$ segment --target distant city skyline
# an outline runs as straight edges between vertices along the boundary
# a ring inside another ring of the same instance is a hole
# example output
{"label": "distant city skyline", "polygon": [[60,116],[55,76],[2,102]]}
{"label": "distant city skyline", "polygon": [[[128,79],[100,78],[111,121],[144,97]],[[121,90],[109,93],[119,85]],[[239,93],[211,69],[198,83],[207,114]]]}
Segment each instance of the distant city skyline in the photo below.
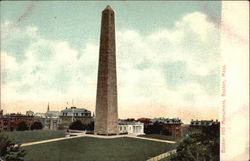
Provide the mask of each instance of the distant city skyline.
{"label": "distant city skyline", "polygon": [[5,113],[18,112],[24,113],[29,110],[37,112],[45,112],[49,101],[51,110],[63,110],[73,98],[75,107],[82,107],[94,112],[96,94],[101,12],[106,5],[111,5],[116,14],[116,28],[118,99],[118,118],[162,117],[173,118],[179,117],[185,122],[190,122],[191,119],[218,119],[220,100],[219,93],[220,75],[219,25],[220,21],[221,2],[134,2],[130,1],[122,2],[107,1],[99,2],[41,2],[10,2],[6,1],[1,3],[1,108]]}

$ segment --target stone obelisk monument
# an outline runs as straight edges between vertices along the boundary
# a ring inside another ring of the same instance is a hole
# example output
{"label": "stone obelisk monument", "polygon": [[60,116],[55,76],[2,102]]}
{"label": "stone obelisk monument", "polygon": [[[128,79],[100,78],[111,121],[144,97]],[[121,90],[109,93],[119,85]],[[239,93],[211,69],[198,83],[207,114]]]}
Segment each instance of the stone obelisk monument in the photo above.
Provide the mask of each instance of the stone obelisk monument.
{"label": "stone obelisk monument", "polygon": [[99,58],[98,77],[97,87],[96,106],[96,110],[95,125],[94,130],[95,134],[99,134],[110,135],[118,133],[118,121],[117,98],[117,89],[116,66],[116,59],[115,36],[115,17],[113,9],[109,5],[102,12],[101,32],[100,43]]}

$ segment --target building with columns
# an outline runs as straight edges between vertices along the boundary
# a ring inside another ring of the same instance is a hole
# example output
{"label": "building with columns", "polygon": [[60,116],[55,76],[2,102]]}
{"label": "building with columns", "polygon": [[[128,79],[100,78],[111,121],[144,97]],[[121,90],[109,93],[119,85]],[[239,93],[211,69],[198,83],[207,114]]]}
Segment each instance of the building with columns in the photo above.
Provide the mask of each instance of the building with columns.
{"label": "building with columns", "polygon": [[144,134],[144,124],[140,122],[135,121],[131,121],[119,120],[118,123],[118,129],[120,134],[135,134],[137,135]]}

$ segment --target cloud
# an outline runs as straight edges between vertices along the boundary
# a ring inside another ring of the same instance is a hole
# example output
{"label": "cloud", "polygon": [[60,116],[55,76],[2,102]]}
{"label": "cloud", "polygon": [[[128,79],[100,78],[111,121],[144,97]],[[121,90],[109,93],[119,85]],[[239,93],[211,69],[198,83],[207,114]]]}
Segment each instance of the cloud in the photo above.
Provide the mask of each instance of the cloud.
{"label": "cloud", "polygon": [[[213,70],[218,66],[217,62],[219,61],[219,33],[217,28],[215,24],[213,24],[207,20],[205,15],[201,13],[195,12],[196,13],[189,14],[185,16],[179,21],[177,21],[173,29],[165,28],[160,29],[146,36],[141,36],[138,32],[134,31],[129,31],[119,32],[117,37],[118,41],[118,53],[127,58],[135,64],[140,63],[146,59],[150,61],[151,64],[158,64],[164,62],[171,62],[182,61],[186,63],[189,70],[194,73],[198,75],[206,75]],[[135,57],[137,59],[132,59]]]}
{"label": "cloud", "polygon": [[[209,93],[210,88],[215,91],[218,88],[216,83],[209,85],[210,81],[219,76],[214,74],[219,68],[219,35],[218,30],[214,24],[208,21],[206,15],[196,12],[188,14],[178,21],[173,28],[161,28],[155,32],[143,35],[136,31],[130,29],[117,31],[117,60],[118,90],[119,110],[125,111],[136,106],[145,107],[152,111],[156,111],[160,109],[168,109],[176,107],[190,107],[199,109],[218,106],[218,93]],[[6,40],[5,46],[1,52],[1,56],[3,63],[1,84],[4,95],[1,96],[3,102],[20,101],[53,101],[53,99],[61,100],[63,103],[73,98],[77,98],[89,102],[94,106],[95,102],[97,78],[99,44],[89,43],[84,44],[80,49],[72,47],[70,42],[55,40],[48,40],[42,37],[39,33],[39,29],[34,26],[28,26],[24,28],[18,28],[16,33],[12,37]],[[15,50],[9,50],[11,42],[15,42],[15,39],[24,39],[30,41],[19,54]],[[19,61],[19,55],[23,55],[23,60]]]}

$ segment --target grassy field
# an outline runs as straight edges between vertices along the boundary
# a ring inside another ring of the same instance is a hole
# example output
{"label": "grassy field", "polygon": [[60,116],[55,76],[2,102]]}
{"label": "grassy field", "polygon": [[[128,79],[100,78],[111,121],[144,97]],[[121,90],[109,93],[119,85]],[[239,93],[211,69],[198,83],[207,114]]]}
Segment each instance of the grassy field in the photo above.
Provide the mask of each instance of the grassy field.
{"label": "grassy field", "polygon": [[64,137],[65,135],[65,131],[61,130],[53,131],[55,130],[36,130],[32,131],[21,131],[5,132],[5,134],[6,134],[17,143],[25,143],[37,141],[50,139],[55,138]]}
{"label": "grassy field", "polygon": [[139,137],[153,138],[158,139],[165,140],[176,141],[182,138],[183,137],[176,137],[163,135],[157,134],[148,134],[144,135],[139,135]]}
{"label": "grassy field", "polygon": [[143,161],[150,158],[158,155],[173,149],[175,146],[174,144],[170,144],[151,141],[144,140],[133,138],[123,138],[107,139],[87,137],[80,137],[82,138],[77,138],[48,143],[22,147],[26,150],[27,154],[25,157],[25,161]]}
{"label": "grassy field", "polygon": [[170,157],[165,157],[167,158],[160,159],[159,161],[170,161]]}

